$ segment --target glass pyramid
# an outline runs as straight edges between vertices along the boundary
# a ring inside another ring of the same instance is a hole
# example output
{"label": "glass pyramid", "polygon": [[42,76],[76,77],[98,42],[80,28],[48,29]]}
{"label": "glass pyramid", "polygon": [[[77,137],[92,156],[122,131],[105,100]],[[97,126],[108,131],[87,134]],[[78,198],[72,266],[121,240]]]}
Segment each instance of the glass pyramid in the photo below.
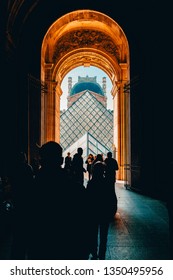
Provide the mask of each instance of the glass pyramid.
{"label": "glass pyramid", "polygon": [[104,159],[105,157],[106,159],[107,153],[111,150],[109,150],[96,139],[87,132],[86,134],[85,134],[79,139],[69,147],[65,150],[63,150],[63,155],[64,159],[67,155],[67,151],[68,153],[69,151],[72,158],[77,151],[77,148],[80,147],[83,149],[83,154],[82,156],[84,160],[84,163],[86,160],[88,155],[91,154],[95,155],[100,154],[102,154]]}
{"label": "glass pyramid", "polygon": [[[86,90],[86,92],[64,112],[60,115],[60,143],[64,151],[68,149],[83,136],[87,133],[97,141],[108,150],[112,151],[113,137],[113,111],[109,110],[100,102],[95,98],[89,90]],[[86,143],[87,146],[90,143]]]}

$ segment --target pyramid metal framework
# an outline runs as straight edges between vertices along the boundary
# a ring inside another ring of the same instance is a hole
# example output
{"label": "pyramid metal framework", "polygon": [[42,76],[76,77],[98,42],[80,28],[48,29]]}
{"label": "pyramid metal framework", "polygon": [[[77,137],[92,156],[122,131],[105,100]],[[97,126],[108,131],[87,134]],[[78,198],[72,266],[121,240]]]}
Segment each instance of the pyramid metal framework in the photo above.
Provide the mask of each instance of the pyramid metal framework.
{"label": "pyramid metal framework", "polygon": [[113,135],[113,111],[109,110],[100,102],[95,98],[89,90],[86,90],[79,99],[70,106],[66,111],[61,114],[60,119],[60,143],[64,151],[70,148],[71,144],[72,145],[85,134],[88,133],[95,138],[99,142],[108,150],[112,151]]}

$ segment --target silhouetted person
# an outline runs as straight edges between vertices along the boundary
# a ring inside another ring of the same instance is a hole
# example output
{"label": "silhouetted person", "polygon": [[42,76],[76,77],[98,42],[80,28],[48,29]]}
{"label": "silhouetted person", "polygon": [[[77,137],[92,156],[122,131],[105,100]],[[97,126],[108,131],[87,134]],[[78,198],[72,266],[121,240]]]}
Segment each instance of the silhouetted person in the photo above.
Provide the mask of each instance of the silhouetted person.
{"label": "silhouetted person", "polygon": [[114,183],[116,182],[116,171],[119,169],[117,161],[112,156],[112,152],[108,152],[107,154],[107,158],[104,161],[106,166],[105,169],[106,169],[105,172],[105,177],[110,181]]}
{"label": "silhouetted person", "polygon": [[72,168],[72,158],[70,154],[70,152],[68,152],[66,157],[65,158],[65,162],[64,167],[67,172],[67,173],[71,174]]}
{"label": "silhouetted person", "polygon": [[84,165],[83,156],[82,158],[83,152],[83,150],[80,146],[77,150],[77,152],[73,157],[72,166],[73,170],[73,174],[76,181],[81,184],[83,185],[84,183],[84,172],[86,172],[86,171],[83,165]]}
{"label": "silhouetted person", "polygon": [[117,210],[117,198],[115,190],[116,175],[116,171],[119,169],[117,160],[112,157],[112,152],[108,152],[107,155],[106,159],[104,160],[105,166],[105,178],[107,182],[107,184],[110,189],[112,193],[112,203],[114,204],[115,210],[115,214]]}
{"label": "silhouetted person", "polygon": [[[90,217],[90,229],[88,234],[90,239],[90,244],[89,248],[92,255],[92,259],[105,259],[106,250],[107,244],[107,239],[109,224],[111,220],[112,214],[112,205],[110,202],[112,194],[107,186],[106,181],[104,177],[104,164],[98,160],[93,167],[93,173],[92,178],[87,184],[87,193],[89,209],[88,210],[88,214]],[[98,239],[99,235],[100,237],[99,242]]]}
{"label": "silhouetted person", "polygon": [[[96,162],[102,162],[103,164],[103,158],[102,154],[98,154],[94,156],[94,160],[92,162],[92,168],[91,166],[92,172],[94,167],[94,166]],[[104,172],[105,174],[105,171]]]}
{"label": "silhouetted person", "polygon": [[35,177],[35,180],[33,192],[33,197],[31,202],[32,208],[32,213],[30,219],[30,247],[28,253],[28,259],[54,259],[59,260],[86,259],[86,232],[84,220],[85,220],[85,211],[86,207],[85,202],[85,188],[80,188],[82,187],[75,182],[75,184],[72,179],[61,166],[63,162],[62,149],[60,145],[52,140],[43,145],[40,149],[41,167]]}
{"label": "silhouetted person", "polygon": [[27,250],[28,242],[28,234],[27,236],[28,231],[27,224],[28,224],[29,206],[30,205],[29,194],[32,188],[33,180],[34,175],[32,166],[27,162],[27,158],[25,153],[21,152],[17,156],[16,160],[12,168],[11,174],[9,178],[12,190],[13,212],[13,233],[12,252],[11,259],[25,259]]}
{"label": "silhouetted person", "polygon": [[85,162],[87,165],[88,179],[89,181],[91,179],[92,173],[92,164],[94,160],[94,158],[93,154],[89,154]]}
{"label": "silhouetted person", "polygon": [[97,154],[95,158],[92,163],[93,165],[97,162],[99,162],[97,161],[103,162],[103,158],[102,154]]}

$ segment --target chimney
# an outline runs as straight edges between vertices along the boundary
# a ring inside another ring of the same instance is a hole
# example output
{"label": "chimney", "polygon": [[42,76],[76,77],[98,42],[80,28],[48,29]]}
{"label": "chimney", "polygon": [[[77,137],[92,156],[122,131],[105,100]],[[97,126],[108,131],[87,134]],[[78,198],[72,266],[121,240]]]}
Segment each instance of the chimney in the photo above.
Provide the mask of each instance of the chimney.
{"label": "chimney", "polygon": [[70,92],[72,88],[72,77],[68,77],[68,97],[70,94]]}
{"label": "chimney", "polygon": [[104,93],[106,94],[106,77],[103,77],[102,80],[102,88]]}

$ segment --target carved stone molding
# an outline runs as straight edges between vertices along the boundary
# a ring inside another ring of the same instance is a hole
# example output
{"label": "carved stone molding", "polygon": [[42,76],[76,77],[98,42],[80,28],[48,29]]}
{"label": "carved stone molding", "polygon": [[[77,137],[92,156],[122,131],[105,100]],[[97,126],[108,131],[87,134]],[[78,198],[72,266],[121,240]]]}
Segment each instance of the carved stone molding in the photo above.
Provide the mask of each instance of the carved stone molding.
{"label": "carved stone molding", "polygon": [[[65,76],[68,71],[73,69],[75,65],[75,67],[79,66],[83,66],[87,64],[89,66],[95,66],[100,68],[107,73],[111,80],[112,78],[113,80],[113,74],[115,71],[115,69],[113,65],[104,57],[104,58],[97,53],[91,52],[79,52],[79,53],[71,55],[64,61],[61,63],[56,65],[56,66],[53,73],[54,73],[53,77],[56,81],[57,80],[58,76],[60,80]],[[58,67],[58,72],[57,70]]]}
{"label": "carved stone molding", "polygon": [[62,57],[67,53],[76,49],[83,48],[92,48],[100,50],[114,57],[119,61],[120,61],[120,47],[116,45],[110,37],[102,32],[98,31],[84,29],[79,31],[79,30],[68,33],[60,38],[57,42],[55,48],[53,55],[53,61],[56,60],[60,59]]}

